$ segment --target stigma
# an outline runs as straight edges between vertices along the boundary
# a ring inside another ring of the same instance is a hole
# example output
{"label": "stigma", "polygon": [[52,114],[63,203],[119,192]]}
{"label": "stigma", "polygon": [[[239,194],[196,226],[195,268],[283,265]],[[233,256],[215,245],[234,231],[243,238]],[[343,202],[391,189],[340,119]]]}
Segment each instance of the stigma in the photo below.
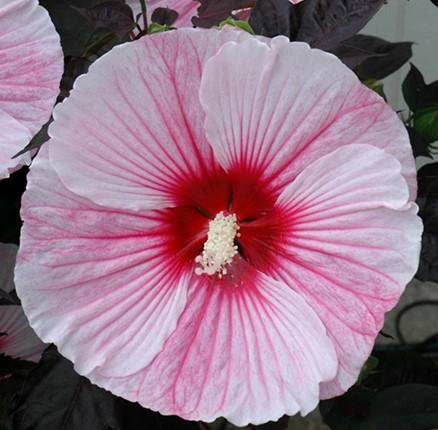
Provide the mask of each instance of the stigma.
{"label": "stigma", "polygon": [[235,214],[226,214],[222,211],[217,214],[213,220],[209,222],[209,229],[207,239],[204,244],[202,253],[195,258],[195,262],[200,265],[194,269],[197,275],[207,274],[211,276],[216,275],[221,278],[228,273],[228,266],[232,264],[233,259],[238,252],[238,247],[235,243],[235,238],[239,236],[239,226],[237,223],[237,218]]}

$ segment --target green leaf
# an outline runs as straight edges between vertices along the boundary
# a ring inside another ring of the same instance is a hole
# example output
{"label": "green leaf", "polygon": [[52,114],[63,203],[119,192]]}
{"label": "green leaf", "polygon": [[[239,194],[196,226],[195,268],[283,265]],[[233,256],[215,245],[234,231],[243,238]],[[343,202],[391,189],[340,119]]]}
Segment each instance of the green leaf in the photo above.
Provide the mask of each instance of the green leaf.
{"label": "green leaf", "polygon": [[247,22],[233,19],[234,18],[227,18],[227,19],[223,21],[218,25],[219,29],[223,29],[225,26],[229,26],[240,29],[249,33],[253,35],[255,34],[252,28]]}
{"label": "green leaf", "polygon": [[171,27],[153,22],[149,25],[147,33],[149,34],[153,34],[165,32],[172,30]]}
{"label": "green leaf", "polygon": [[384,87],[382,83],[380,81],[371,79],[372,80],[367,80],[363,81],[363,84],[374,91],[378,94],[386,101],[387,101],[386,95],[384,91]]}
{"label": "green leaf", "polygon": [[402,90],[404,98],[411,111],[415,112],[417,110],[422,92],[425,90],[426,86],[423,76],[419,70],[411,63],[411,67],[409,72],[402,84]]}
{"label": "green leaf", "polygon": [[422,110],[414,115],[414,127],[417,132],[424,138],[430,142],[434,142],[438,140],[438,105]]}
{"label": "green leaf", "polygon": [[379,364],[379,362],[378,358],[371,356],[370,356],[364,365],[362,369],[358,379],[357,384],[362,384],[362,382],[375,372]]}

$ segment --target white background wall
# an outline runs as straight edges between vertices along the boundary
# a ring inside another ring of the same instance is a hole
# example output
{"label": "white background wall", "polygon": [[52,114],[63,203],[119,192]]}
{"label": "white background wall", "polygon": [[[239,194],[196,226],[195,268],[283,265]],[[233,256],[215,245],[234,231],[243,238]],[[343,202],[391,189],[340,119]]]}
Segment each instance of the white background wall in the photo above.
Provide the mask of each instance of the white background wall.
{"label": "white background wall", "polygon": [[[413,47],[414,55],[411,61],[419,68],[424,75],[427,83],[438,78],[438,7],[432,4],[431,0],[388,0],[388,4],[383,7],[361,33],[375,35],[394,42],[401,41],[412,41],[416,43]],[[406,66],[398,72],[384,81],[388,100],[395,110],[405,108],[401,93],[401,84],[410,66]]]}

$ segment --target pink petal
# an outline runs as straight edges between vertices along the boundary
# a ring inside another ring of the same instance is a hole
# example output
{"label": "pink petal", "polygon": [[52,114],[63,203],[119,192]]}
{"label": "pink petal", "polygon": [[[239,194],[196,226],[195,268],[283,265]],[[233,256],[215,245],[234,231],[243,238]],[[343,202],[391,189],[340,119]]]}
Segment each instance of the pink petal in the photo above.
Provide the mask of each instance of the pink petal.
{"label": "pink petal", "polygon": [[305,298],[326,326],[329,335],[335,344],[340,365],[336,380],[322,385],[322,397],[331,397],[344,393],[356,380],[362,366],[370,353],[376,337],[383,324],[384,314],[396,304],[406,285],[416,272],[421,242],[422,226],[415,203],[408,203],[408,189],[398,161],[381,150],[368,145],[349,145],[339,149],[309,165],[282,193],[277,203],[284,214],[284,234],[278,246],[277,261],[268,271],[270,275],[290,285]]}
{"label": "pink petal", "polygon": [[12,160],[11,157],[24,148],[34,134],[48,121],[59,90],[59,84],[63,69],[63,56],[58,36],[46,10],[40,6],[36,0],[11,0],[0,3],[0,61],[1,67],[0,76],[0,178],[8,176],[10,172],[23,165],[29,163],[29,155]]}
{"label": "pink petal", "polygon": [[415,166],[409,141],[405,128],[381,97],[361,84],[355,75],[334,56],[301,43],[290,43],[284,36],[272,39],[271,47],[259,40],[252,38],[241,43],[230,43],[223,47],[219,53],[208,61],[203,73],[200,95],[201,102],[206,112],[206,133],[218,160],[225,169],[231,171],[245,166],[255,172],[275,190],[279,193],[311,162],[341,146],[354,143],[374,145],[395,156],[402,163],[402,172],[409,184],[412,198],[415,193]]}
{"label": "pink petal", "polygon": [[0,110],[0,127],[1,131],[0,140],[0,179],[8,178],[10,174],[17,170],[24,165],[29,165],[31,161],[31,156],[29,152],[25,153],[18,157],[13,159],[12,157],[20,151],[27,142],[29,142],[32,136],[26,127],[7,113]]}
{"label": "pink petal", "polygon": [[23,198],[21,215],[24,221],[16,272],[16,288],[32,327],[44,341],[56,343],[61,353],[74,362],[77,370],[85,374],[97,369],[104,375],[119,377],[134,373],[148,364],[162,348],[164,341],[174,331],[177,320],[185,306],[188,275],[167,251],[166,245],[169,241],[162,220],[162,214],[157,212],[129,213],[100,207],[66,190],[52,168],[44,151],[33,163],[28,180],[28,186]]}
{"label": "pink petal", "polygon": [[191,285],[187,307],[179,320],[177,329],[168,339],[164,349],[150,366],[127,378],[104,378],[96,372],[89,376],[92,381],[122,396],[165,414],[175,414],[190,420],[212,421],[222,415],[235,425],[243,426],[249,423],[259,424],[271,420],[276,420],[284,414],[292,415],[300,411],[304,414],[314,409],[319,401],[319,382],[331,379],[336,372],[337,360],[332,346],[319,319],[302,298],[281,282],[275,281],[241,262],[237,270],[242,282],[236,287],[224,281],[201,278],[194,279]]}
{"label": "pink petal", "polygon": [[4,354],[11,357],[31,361],[38,362],[46,346],[36,335],[29,324],[21,306],[10,305],[0,306],[0,333],[6,333],[6,336],[0,336],[0,354]]}
{"label": "pink petal", "polygon": [[78,79],[70,97],[54,110],[55,121],[48,130],[53,140],[50,150],[50,159],[64,184],[71,190],[100,204],[112,207],[138,210],[172,206],[178,198],[176,190],[185,182],[202,175],[216,166],[212,151],[205,138],[204,127],[204,114],[197,97],[203,65],[226,41],[243,39],[251,36],[241,31],[227,31],[182,29],[145,38],[116,48],[95,63],[88,74]]}
{"label": "pink petal", "polygon": [[[154,10],[158,8],[169,8],[178,12],[179,15],[177,20],[173,25],[176,27],[192,27],[191,18],[197,14],[197,8],[201,5],[195,0],[146,0],[148,20],[150,23],[150,18]],[[132,8],[135,16],[141,13],[140,2],[139,0],[127,0],[127,2]]]}
{"label": "pink petal", "polygon": [[302,2],[304,0],[291,0],[289,1],[293,4],[297,4]]}
{"label": "pink petal", "polygon": [[18,245],[12,244],[0,243],[0,289],[10,293],[14,288],[14,270]]}

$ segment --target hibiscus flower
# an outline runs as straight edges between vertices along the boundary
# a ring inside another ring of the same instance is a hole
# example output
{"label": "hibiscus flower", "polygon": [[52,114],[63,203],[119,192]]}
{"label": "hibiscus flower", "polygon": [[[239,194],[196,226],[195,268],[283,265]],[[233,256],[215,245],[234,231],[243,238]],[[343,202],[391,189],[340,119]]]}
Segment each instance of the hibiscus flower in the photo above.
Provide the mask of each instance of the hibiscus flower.
{"label": "hibiscus flower", "polygon": [[[15,305],[0,305],[0,354],[4,354],[13,358],[21,359],[31,361],[38,362],[46,346],[41,341],[36,335],[29,324],[21,306]],[[2,244],[0,246],[0,289],[6,292],[11,292],[14,288],[13,277],[16,255],[18,247],[12,244]],[[2,375],[0,373],[0,380]]]}
{"label": "hibiscus flower", "polygon": [[314,409],[320,399],[343,393],[355,382],[381,328],[385,312],[393,308],[417,268],[422,227],[415,203],[415,167],[406,131],[396,115],[377,94],[366,88],[335,56],[283,38],[259,39],[241,31],[183,29],[149,37],[111,50],[78,79],[70,97],[57,107],[49,133],[52,139],[32,167],[22,209],[24,223],[16,275],[17,289],[32,326],[45,342],[54,342],[79,373],[118,395],[155,410],[193,420],[211,421],[221,415],[237,425],[257,424]]}
{"label": "hibiscus flower", "polygon": [[46,10],[40,6],[36,0],[0,0],[0,62],[1,66],[0,77],[0,179],[8,177],[10,173],[22,166],[30,163],[31,157],[29,152],[13,159],[12,157],[24,148],[31,139],[50,118],[52,109],[59,91],[59,85],[63,69],[63,55],[58,36]]}

